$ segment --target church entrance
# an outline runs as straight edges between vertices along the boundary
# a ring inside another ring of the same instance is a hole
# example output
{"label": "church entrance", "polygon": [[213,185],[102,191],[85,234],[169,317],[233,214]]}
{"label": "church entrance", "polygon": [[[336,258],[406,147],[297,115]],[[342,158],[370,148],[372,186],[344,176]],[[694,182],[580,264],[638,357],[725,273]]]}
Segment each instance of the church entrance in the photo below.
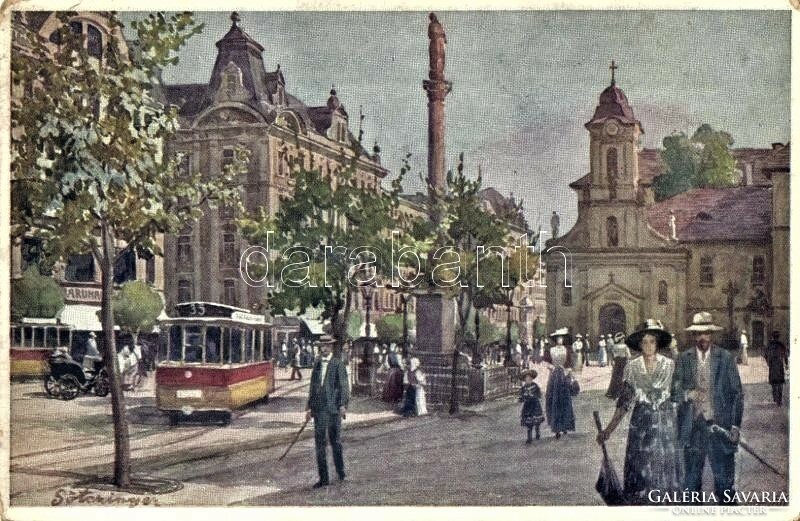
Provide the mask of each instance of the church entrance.
{"label": "church entrance", "polygon": [[623,332],[627,333],[626,324],[626,317],[624,309],[619,305],[614,303],[610,303],[602,306],[599,311],[599,333],[605,335],[610,333],[612,335],[618,332]]}

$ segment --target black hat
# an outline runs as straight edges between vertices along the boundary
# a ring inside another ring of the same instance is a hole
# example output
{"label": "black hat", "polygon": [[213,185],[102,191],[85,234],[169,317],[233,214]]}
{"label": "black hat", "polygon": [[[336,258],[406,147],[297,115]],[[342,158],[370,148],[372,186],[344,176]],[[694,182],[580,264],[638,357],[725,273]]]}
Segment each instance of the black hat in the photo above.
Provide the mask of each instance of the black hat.
{"label": "black hat", "polygon": [[650,334],[655,336],[657,340],[657,347],[661,349],[668,347],[671,343],[672,337],[671,333],[665,330],[661,321],[653,319],[648,319],[636,328],[635,332],[628,336],[625,342],[629,348],[637,351],[641,350],[640,344],[642,337],[646,334]]}
{"label": "black hat", "polygon": [[529,370],[525,370],[521,372],[521,378],[525,379],[525,377],[529,376],[533,379],[537,378],[537,373],[535,370],[531,369]]}

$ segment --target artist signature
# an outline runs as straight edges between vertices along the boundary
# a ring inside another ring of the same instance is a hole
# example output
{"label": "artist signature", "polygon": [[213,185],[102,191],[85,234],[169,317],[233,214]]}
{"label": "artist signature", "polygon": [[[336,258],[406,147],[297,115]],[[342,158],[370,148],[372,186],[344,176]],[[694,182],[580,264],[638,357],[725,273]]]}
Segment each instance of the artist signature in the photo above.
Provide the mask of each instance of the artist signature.
{"label": "artist signature", "polygon": [[127,506],[132,508],[139,506],[160,506],[158,499],[146,495],[142,496],[129,495],[112,492],[104,492],[94,491],[84,488],[80,489],[64,488],[60,488],[56,492],[54,497],[51,502],[51,506],[64,506],[77,505],[86,506],[90,505],[113,506]]}

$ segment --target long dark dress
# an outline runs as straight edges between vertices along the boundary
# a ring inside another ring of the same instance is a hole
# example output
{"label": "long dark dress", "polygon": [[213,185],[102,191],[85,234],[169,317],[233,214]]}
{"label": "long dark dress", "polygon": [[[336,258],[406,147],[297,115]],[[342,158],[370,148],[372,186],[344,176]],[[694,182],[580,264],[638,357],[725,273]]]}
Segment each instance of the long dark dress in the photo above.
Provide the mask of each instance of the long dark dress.
{"label": "long dark dress", "polygon": [[670,390],[674,365],[673,360],[658,354],[652,374],[646,372],[643,357],[629,361],[626,367],[622,392],[616,406],[629,410],[633,408],[628,436],[624,468],[624,494],[627,504],[649,504],[648,493],[652,490],[658,490],[662,496],[666,492],[679,492],[683,485],[683,458],[677,443],[677,428],[675,407],[670,398]]}
{"label": "long dark dress", "polygon": [[519,401],[523,403],[521,414],[521,425],[525,427],[531,427],[539,425],[544,421],[544,416],[541,404],[541,391],[538,385],[533,382],[529,384],[523,384],[520,390],[520,394]]}
{"label": "long dark dress", "polygon": [[548,423],[554,433],[571,431],[575,431],[575,419],[572,401],[572,380],[567,376],[563,367],[556,365],[550,375],[545,396],[547,417]]}
{"label": "long dark dress", "polygon": [[390,353],[387,358],[389,366],[389,370],[382,394],[383,401],[389,403],[395,403],[401,400],[403,396],[403,372],[399,364],[399,360],[396,353]]}
{"label": "long dark dress", "polygon": [[767,346],[764,355],[768,365],[769,384],[783,384],[785,381],[785,372],[784,365],[787,360],[786,346],[778,340],[771,340]]}
{"label": "long dark dress", "polygon": [[624,373],[629,358],[626,345],[616,344],[609,349],[613,357],[613,368],[610,382],[606,394],[606,396],[612,399],[618,399],[622,392],[624,387]]}

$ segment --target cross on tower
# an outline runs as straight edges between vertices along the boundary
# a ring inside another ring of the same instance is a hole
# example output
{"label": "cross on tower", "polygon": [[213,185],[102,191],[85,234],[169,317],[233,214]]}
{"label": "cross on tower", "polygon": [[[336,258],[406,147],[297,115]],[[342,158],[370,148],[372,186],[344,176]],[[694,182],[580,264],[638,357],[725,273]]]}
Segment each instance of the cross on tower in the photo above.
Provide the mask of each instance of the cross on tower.
{"label": "cross on tower", "polygon": [[611,71],[611,85],[615,85],[615,70],[619,67],[615,65],[615,61],[613,59],[609,68]]}

